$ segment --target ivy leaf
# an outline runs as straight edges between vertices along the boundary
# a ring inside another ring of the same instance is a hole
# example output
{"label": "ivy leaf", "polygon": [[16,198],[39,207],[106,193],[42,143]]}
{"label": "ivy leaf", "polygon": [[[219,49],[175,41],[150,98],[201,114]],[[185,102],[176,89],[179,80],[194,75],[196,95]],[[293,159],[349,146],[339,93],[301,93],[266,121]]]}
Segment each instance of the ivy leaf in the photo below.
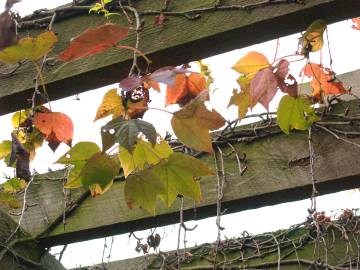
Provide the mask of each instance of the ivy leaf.
{"label": "ivy leaf", "polygon": [[161,140],[160,143],[156,143],[154,146],[147,142],[141,139],[138,139],[133,151],[131,152],[120,146],[119,154],[119,158],[121,163],[121,166],[124,172],[125,178],[134,171],[137,171],[145,169],[145,167],[150,165],[154,165],[158,163],[163,159],[168,158],[173,152],[170,146],[165,140]]}
{"label": "ivy leaf", "polygon": [[331,70],[322,66],[322,65],[314,63],[309,63],[303,68],[304,75],[312,78],[312,81],[310,83],[313,91],[312,94],[316,99],[321,99],[321,93],[328,95],[332,95],[348,93],[348,92],[344,87],[342,83],[336,80],[335,73]]}
{"label": "ivy leaf", "polygon": [[67,181],[64,188],[77,188],[82,186],[81,177],[80,179],[80,174],[83,168],[89,159],[95,154],[100,152],[100,149],[96,143],[90,142],[79,142],[66,153],[58,159],[55,163],[58,163],[66,165],[71,165],[73,166],[69,173]]}
{"label": "ivy leaf", "polygon": [[125,198],[129,207],[132,208],[136,206],[142,207],[150,213],[155,215],[155,210],[156,200],[158,196],[170,207],[178,194],[190,197],[197,201],[201,201],[201,191],[199,183],[195,178],[208,175],[212,175],[213,171],[203,162],[191,156],[180,153],[173,153],[169,158],[149,168],[128,176],[125,186]]}
{"label": "ivy leaf", "polygon": [[99,185],[103,189],[107,188],[109,184],[113,182],[114,178],[118,175],[120,168],[116,162],[109,156],[103,153],[99,152],[94,154],[86,163],[82,169],[80,175],[82,186],[89,187],[93,185]]}
{"label": "ivy leaf", "polygon": [[277,113],[277,121],[281,129],[284,133],[289,134],[290,129],[306,130],[310,127],[312,123],[318,120],[318,118],[315,113],[314,109],[310,105],[310,101],[304,97],[299,97],[295,98],[287,95],[282,97],[281,101],[280,101]]}
{"label": "ivy leaf", "polygon": [[12,165],[16,162],[16,177],[23,179],[27,181],[30,181],[31,175],[30,168],[29,170],[30,164],[29,166],[30,160],[30,155],[29,153],[21,143],[18,139],[14,133],[12,133],[12,143],[10,159],[9,163]]}
{"label": "ivy leaf", "polygon": [[301,53],[305,55],[306,55],[310,52],[314,52],[320,50],[323,46],[324,41],[323,40],[323,34],[326,29],[326,23],[322,20],[320,19],[315,21],[307,28],[305,33],[304,33],[300,39],[301,45],[302,46]]}
{"label": "ivy leaf", "polygon": [[172,127],[175,134],[182,143],[189,147],[199,151],[203,151],[211,153],[213,152],[211,138],[209,131],[219,129],[225,124],[225,120],[219,113],[214,110],[210,111],[205,107],[204,100],[208,96],[208,91],[203,91],[199,96],[180,110],[174,113],[171,122]]}
{"label": "ivy leaf", "polygon": [[192,99],[194,98],[204,90],[206,90],[206,78],[202,75],[197,73],[193,73],[188,76],[184,74],[177,74],[173,87],[168,86],[166,92],[166,105],[175,104],[180,104],[178,105],[183,106],[186,104]]}
{"label": "ivy leaf", "polygon": [[54,152],[61,142],[65,143],[70,146],[72,142],[73,136],[73,124],[71,119],[66,115],[62,113],[58,112],[39,112],[34,115],[33,123],[38,130],[44,135],[49,144],[49,146]]}
{"label": "ivy leaf", "polygon": [[12,194],[1,191],[0,192],[0,204],[2,204],[11,208],[20,208],[21,206],[21,204],[19,200],[13,195]]}
{"label": "ivy leaf", "polygon": [[110,115],[114,118],[122,116],[124,116],[125,112],[124,106],[123,105],[121,96],[118,95],[117,90],[118,89],[111,89],[104,95],[103,100],[98,109],[96,115],[94,122],[95,121]]}
{"label": "ivy leaf", "polygon": [[41,34],[34,38],[30,37],[23,38],[19,40],[17,44],[0,51],[0,61],[9,64],[14,64],[23,60],[35,61],[39,59],[50,52],[57,41],[57,38],[54,32],[48,31]]}
{"label": "ivy leaf", "polygon": [[80,59],[85,57],[104,52],[106,50],[117,45],[117,43],[128,36],[128,29],[114,24],[106,24],[96,28],[92,28],[85,31],[79,36],[73,39],[70,44],[68,48],[59,55],[58,58],[61,61],[68,62]]}
{"label": "ivy leaf", "polygon": [[25,180],[18,178],[13,178],[8,180],[4,183],[2,185],[4,192],[11,193],[16,193],[26,188],[27,185]]}
{"label": "ivy leaf", "polygon": [[12,143],[10,140],[5,140],[0,143],[0,160],[5,158],[11,153],[11,149]]}
{"label": "ivy leaf", "polygon": [[252,51],[248,53],[237,62],[232,68],[233,69],[239,73],[245,75],[249,76],[253,75],[257,72],[262,69],[270,66],[270,64],[266,57],[262,54],[254,51]]}
{"label": "ivy leaf", "polygon": [[353,18],[352,21],[353,23],[352,28],[358,30],[360,30],[360,17],[356,17],[358,18]]}

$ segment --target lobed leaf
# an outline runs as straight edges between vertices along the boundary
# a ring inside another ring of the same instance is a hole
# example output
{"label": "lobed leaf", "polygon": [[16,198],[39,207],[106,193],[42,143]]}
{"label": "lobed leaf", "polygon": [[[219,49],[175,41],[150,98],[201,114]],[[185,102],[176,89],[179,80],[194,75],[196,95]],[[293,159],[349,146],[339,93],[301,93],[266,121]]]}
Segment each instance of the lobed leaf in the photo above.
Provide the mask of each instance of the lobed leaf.
{"label": "lobed leaf", "polygon": [[221,128],[225,124],[225,120],[216,110],[208,111],[203,100],[207,98],[208,91],[204,91],[199,96],[179,111],[175,112],[171,120],[171,124],[174,132],[178,139],[187,146],[196,150],[212,153],[213,152],[211,138],[209,132],[211,130],[215,130]]}

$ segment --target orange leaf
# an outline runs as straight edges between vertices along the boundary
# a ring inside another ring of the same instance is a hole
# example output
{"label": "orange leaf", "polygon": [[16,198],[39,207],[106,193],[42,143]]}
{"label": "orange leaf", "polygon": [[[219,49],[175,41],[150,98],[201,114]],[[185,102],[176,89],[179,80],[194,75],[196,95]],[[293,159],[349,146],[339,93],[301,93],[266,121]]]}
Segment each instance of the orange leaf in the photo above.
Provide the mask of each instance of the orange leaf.
{"label": "orange leaf", "polygon": [[193,73],[188,76],[187,84],[188,82],[188,89],[191,94],[195,97],[196,96],[204,90],[207,89],[206,84],[206,78],[200,74],[196,73]]}
{"label": "orange leaf", "polygon": [[197,96],[204,90],[206,90],[206,78],[202,75],[198,73],[193,73],[188,76],[184,74],[177,74],[173,87],[167,87],[166,98],[166,105],[174,104],[178,104],[181,106],[183,106],[189,102],[189,101]]}
{"label": "orange leaf", "polygon": [[313,91],[312,95],[318,99],[322,98],[321,97],[321,93],[328,95],[344,94],[348,92],[344,87],[342,83],[335,80],[334,72],[328,68],[324,68],[322,65],[314,63],[309,63],[303,68],[304,75],[309,76],[307,77],[312,77],[311,86]]}
{"label": "orange leaf", "polygon": [[71,41],[70,46],[57,57],[61,61],[68,62],[76,60],[92,55],[103,52],[108,49],[112,47],[116,46],[119,41],[127,37],[128,33],[128,29],[117,25],[111,24],[106,24],[99,27],[95,28],[88,29],[79,36],[75,38]]}
{"label": "orange leaf", "polygon": [[360,30],[360,17],[356,17],[358,18],[353,18],[352,21],[354,24],[352,26],[353,29]]}
{"label": "orange leaf", "polygon": [[73,124],[71,119],[66,115],[62,113],[58,112],[46,112],[44,113],[36,113],[34,117],[33,123],[45,137],[45,139],[49,142],[49,146],[54,152],[61,142],[65,143],[71,146],[73,135]]}
{"label": "orange leaf", "polygon": [[166,92],[166,105],[175,104],[180,100],[186,95],[187,91],[186,86],[187,88],[187,83],[186,78],[187,78],[185,74],[177,74],[175,80],[173,87],[169,87],[168,85]]}

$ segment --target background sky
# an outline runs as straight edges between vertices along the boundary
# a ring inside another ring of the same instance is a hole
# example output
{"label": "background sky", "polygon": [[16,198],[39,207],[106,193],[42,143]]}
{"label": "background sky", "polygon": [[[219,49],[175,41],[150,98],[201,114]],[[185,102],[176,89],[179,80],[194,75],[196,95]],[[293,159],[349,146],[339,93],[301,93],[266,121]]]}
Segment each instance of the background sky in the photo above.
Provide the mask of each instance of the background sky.
{"label": "background sky", "polygon": [[[261,208],[223,216],[222,222],[225,228],[223,235],[229,237],[240,236],[241,232],[245,230],[254,234],[288,227],[292,224],[303,222],[307,215],[307,208],[311,205],[309,200],[302,201]],[[226,119],[234,119],[238,116],[236,107],[226,108],[234,87],[238,87],[236,81],[238,74],[231,69],[235,62],[250,51],[255,50],[264,54],[271,60],[274,56],[276,41],[274,40],[212,57],[204,60],[210,66],[215,82],[211,90],[211,106],[221,113]],[[60,111],[66,113],[72,118],[75,127],[73,144],[81,141],[93,141],[101,145],[100,128],[109,119],[93,122],[97,108],[101,101],[101,96],[115,85],[89,91],[79,95],[79,100],[74,97],[70,97],[51,103],[53,111]],[[358,69],[360,68],[360,57],[358,53],[358,47],[360,43],[360,32],[351,29],[351,21],[345,21],[328,26],[333,62],[333,69],[339,74]],[[64,255],[62,262],[67,267],[90,265],[101,262],[104,243],[104,239],[98,239],[69,245]],[[318,210],[334,210],[342,208],[356,208],[360,206],[360,192],[354,191],[346,191],[318,198]],[[216,227],[214,217],[190,223],[188,225],[198,224],[198,228],[193,232],[188,232],[188,246],[216,240]],[[59,166],[52,164],[60,156],[70,149],[62,144],[54,154],[46,145],[38,149],[36,157],[31,166],[39,172],[45,172],[50,168],[55,169]],[[136,242],[133,238],[129,240],[127,234],[114,237],[111,260],[122,259],[139,255],[135,251]],[[46,7],[51,8],[68,2],[68,0],[57,1],[24,0],[14,7],[23,15],[28,14],[37,9]],[[170,115],[157,111],[152,110],[145,114],[145,120],[152,122],[161,135],[170,130]],[[176,249],[177,225],[157,228],[157,232],[164,237],[160,246],[161,250],[169,250]],[[297,48],[298,39],[300,35],[296,34],[280,39],[279,56],[293,54]],[[11,114],[0,117],[0,141],[10,139],[11,125]],[[152,102],[151,107],[160,108],[164,107],[164,93],[160,94],[152,93]],[[296,78],[305,63],[301,62],[291,63],[291,72]],[[3,173],[12,174],[13,172],[0,163],[0,182],[4,180]],[[279,93],[270,104],[270,111],[275,111],[281,97]],[[323,51],[323,62],[325,66],[329,63],[328,51],[326,45]],[[253,113],[263,112],[265,110],[258,104],[254,109]],[[311,61],[319,62],[319,53],[315,56],[311,55]],[[148,230],[136,234],[146,238],[149,234]],[[51,253],[56,253],[63,247],[53,247]],[[178,109],[176,105],[165,108],[174,111]],[[107,246],[110,247],[111,239],[107,237]],[[0,7],[4,6],[5,0],[0,0]]]}

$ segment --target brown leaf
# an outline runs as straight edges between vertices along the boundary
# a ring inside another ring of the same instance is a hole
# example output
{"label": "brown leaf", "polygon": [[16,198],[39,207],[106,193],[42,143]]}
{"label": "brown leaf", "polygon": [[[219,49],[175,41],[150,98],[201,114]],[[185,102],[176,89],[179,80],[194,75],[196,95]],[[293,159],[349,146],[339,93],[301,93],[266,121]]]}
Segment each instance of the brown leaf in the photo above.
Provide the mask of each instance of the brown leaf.
{"label": "brown leaf", "polygon": [[2,50],[13,45],[17,43],[18,40],[16,32],[16,25],[9,12],[5,11],[0,16],[0,50]]}
{"label": "brown leaf", "polygon": [[13,132],[12,135],[12,149],[10,157],[10,163],[11,165],[15,163],[16,161],[16,177],[28,181],[30,181],[31,176],[29,162],[30,164],[30,154],[20,142],[17,137]]}

